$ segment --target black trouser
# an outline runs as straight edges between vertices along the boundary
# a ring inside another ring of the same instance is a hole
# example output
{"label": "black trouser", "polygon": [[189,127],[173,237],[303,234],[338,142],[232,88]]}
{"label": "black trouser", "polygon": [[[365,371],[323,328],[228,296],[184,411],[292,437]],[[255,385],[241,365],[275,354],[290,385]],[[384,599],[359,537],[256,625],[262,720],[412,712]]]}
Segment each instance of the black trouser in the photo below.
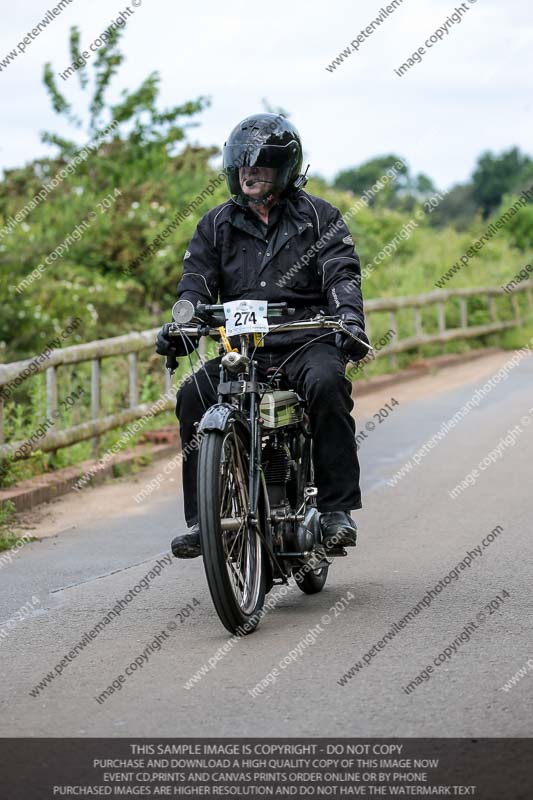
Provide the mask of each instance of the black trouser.
{"label": "black trouser", "polygon": [[[350,414],[353,407],[350,382],[345,378],[345,362],[339,350],[332,343],[316,342],[302,349],[283,366],[290,385],[307,401],[314,446],[315,478],[318,490],[317,506],[320,512],[345,511],[361,508],[361,495],[359,485],[360,470],[355,439],[355,423]],[[197,522],[197,449],[194,445],[195,423],[200,421],[205,409],[193,380],[186,380],[177,393],[176,415],[179,419],[183,458],[183,481],[185,517],[189,527]],[[206,408],[215,403],[217,399],[214,389],[218,385],[220,357],[209,361],[195,374]],[[282,351],[256,351],[255,358],[258,363],[258,378],[265,381],[265,371],[272,366],[278,366],[288,357],[291,349]]]}

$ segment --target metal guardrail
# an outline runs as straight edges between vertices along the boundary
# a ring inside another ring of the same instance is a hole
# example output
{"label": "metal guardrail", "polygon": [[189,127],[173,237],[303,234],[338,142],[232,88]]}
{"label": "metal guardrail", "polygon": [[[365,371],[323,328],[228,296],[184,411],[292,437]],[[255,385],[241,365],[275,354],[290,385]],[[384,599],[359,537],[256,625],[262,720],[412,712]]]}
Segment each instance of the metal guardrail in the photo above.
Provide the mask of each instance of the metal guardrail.
{"label": "metal guardrail", "polygon": [[[93,455],[98,456],[99,436],[150,414],[150,404],[138,402],[138,353],[154,346],[158,328],[140,332],[52,350],[47,358],[38,363],[32,359],[0,365],[0,459],[25,458],[35,450],[52,452],[87,439],[93,439]],[[427,294],[366,300],[367,331],[371,334],[373,315],[389,312],[389,329],[394,332],[389,344],[375,353],[376,357],[388,356],[394,361],[398,353],[416,349],[424,345],[477,337],[519,326],[533,316],[533,289],[528,281],[508,295],[499,287],[489,287],[437,290]],[[46,372],[46,419],[54,419],[58,410],[57,375],[59,367],[84,362],[91,362],[91,419],[78,425],[59,431],[53,429],[29,447],[19,452],[23,442],[4,443],[3,430],[4,388],[16,382],[31,368],[31,375]],[[101,374],[101,359],[127,356],[129,365],[129,407],[104,417],[100,416]],[[468,326],[468,298],[486,298],[491,323],[482,325]],[[401,310],[413,308],[415,335],[402,339],[398,337],[397,315]],[[421,308],[433,305],[437,307],[438,333],[424,333]],[[460,323],[459,328],[446,328],[446,302],[452,299],[459,299]],[[498,319],[496,301],[497,296],[510,297],[513,319],[505,321]],[[528,313],[522,315],[517,295],[522,292],[528,292]],[[157,413],[172,409],[175,403],[170,397]],[[167,375],[166,390],[170,390],[170,379]]]}

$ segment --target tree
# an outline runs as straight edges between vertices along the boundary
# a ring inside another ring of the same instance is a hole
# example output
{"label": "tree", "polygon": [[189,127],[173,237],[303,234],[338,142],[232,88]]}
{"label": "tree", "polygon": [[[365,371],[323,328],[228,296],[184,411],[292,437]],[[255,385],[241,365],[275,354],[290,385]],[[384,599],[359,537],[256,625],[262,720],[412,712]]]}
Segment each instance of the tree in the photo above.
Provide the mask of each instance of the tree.
{"label": "tree", "polygon": [[436,192],[436,187],[432,179],[424,173],[418,173],[413,179],[408,188],[408,191],[420,199],[430,196]]}
{"label": "tree", "polygon": [[370,205],[411,210],[418,201],[428,196],[436,191],[434,183],[429,177],[422,173],[412,176],[408,166],[398,155],[390,154],[371,159],[356,167],[341,171],[334,180],[334,188],[352,191],[356,195],[361,195],[375,184],[392,168],[396,169],[397,177],[376,195],[372,198]]}
{"label": "tree", "polygon": [[533,163],[529,156],[522,153],[516,146],[497,155],[489,151],[482,154],[478,160],[472,179],[473,187],[473,195],[477,205],[481,208],[484,220],[500,206],[504,194],[515,191],[518,185],[523,181],[526,174],[530,175],[533,167]]}
{"label": "tree", "polygon": [[469,184],[458,184],[445,194],[443,198],[430,216],[430,224],[439,227],[444,227],[451,224],[458,230],[466,230],[474,219],[479,210],[474,195],[473,185]]}
{"label": "tree", "polygon": [[397,168],[398,176],[392,188],[394,194],[407,185],[408,167],[399,156],[391,154],[371,159],[356,167],[349,168],[338,173],[334,180],[334,188],[348,190],[357,195],[361,195],[375,184],[386,172],[400,161],[403,167]]}
{"label": "tree", "polygon": [[[106,103],[107,90],[123,58],[118,49],[120,29],[115,31],[93,59],[76,71],[87,104],[75,109],[64,92],[60,91],[51,63],[44,66],[44,83],[56,113],[67,119],[74,129],[85,131],[88,142],[82,148],[73,140],[46,131],[41,137],[56,151],[52,157],[36,160],[21,169],[9,170],[0,184],[0,264],[3,313],[0,318],[0,340],[6,343],[11,359],[40,348],[63,328],[70,314],[83,316],[83,324],[72,341],[110,336],[158,323],[161,312],[172,304],[184,252],[197,220],[211,203],[221,202],[224,188],[220,185],[213,196],[206,196],[185,219],[175,226],[165,240],[152,249],[130,273],[127,268],[188,204],[202,192],[215,175],[208,162],[217,149],[193,147],[186,141],[186,131],[209,100],[201,98],[165,109],[159,109],[159,75],[153,72],[134,91],[123,91],[117,103]],[[36,204],[33,200],[45,184],[49,185],[62,169],[64,175],[59,185]],[[74,27],[69,34],[72,60],[79,59],[79,32]],[[24,222],[5,228],[5,223],[25,207]],[[28,276],[52,254],[41,274],[28,281]],[[86,153],[68,173],[65,169],[80,152]],[[101,203],[109,196],[112,200],[105,209]]]}
{"label": "tree", "polygon": [[[90,80],[88,65],[80,54],[80,33],[75,25],[70,31],[69,39],[72,64],[82,64],[76,70],[81,89],[85,92],[92,91],[85,114],[85,127],[90,138],[94,138],[112,122],[118,123],[118,136],[133,149],[132,155],[136,155],[148,145],[167,146],[169,155],[176,150],[171,147],[185,139],[185,128],[190,127],[191,123],[185,125],[177,123],[181,117],[190,118],[205,108],[209,102],[208,98],[202,97],[162,111],[157,108],[160,77],[157,72],[151,73],[135,91],[123,90],[120,102],[106,108],[105,95],[124,57],[118,46],[123,29],[117,28],[110,31],[107,41],[99,50],[93,65],[94,79]],[[65,117],[78,129],[84,126],[84,118],[74,111],[69,101],[60,91],[50,62],[44,65],[43,80],[54,110]],[[42,135],[43,141],[56,145],[62,155],[70,156],[77,148],[77,144],[45,131]]]}

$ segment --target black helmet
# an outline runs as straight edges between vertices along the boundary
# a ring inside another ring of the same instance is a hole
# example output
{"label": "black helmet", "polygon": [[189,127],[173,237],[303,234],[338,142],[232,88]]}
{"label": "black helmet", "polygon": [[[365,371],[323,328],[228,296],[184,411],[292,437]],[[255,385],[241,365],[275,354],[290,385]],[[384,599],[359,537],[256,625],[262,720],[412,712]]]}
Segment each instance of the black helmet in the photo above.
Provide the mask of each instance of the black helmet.
{"label": "black helmet", "polygon": [[236,202],[245,205],[250,199],[242,192],[239,180],[239,168],[254,166],[268,167],[277,169],[275,182],[270,190],[260,201],[267,199],[271,194],[280,195],[302,187],[306,181],[301,174],[303,156],[300,136],[294,125],[286,118],[280,115],[271,113],[261,113],[246,118],[233,129],[223,149],[223,168],[230,193]]}

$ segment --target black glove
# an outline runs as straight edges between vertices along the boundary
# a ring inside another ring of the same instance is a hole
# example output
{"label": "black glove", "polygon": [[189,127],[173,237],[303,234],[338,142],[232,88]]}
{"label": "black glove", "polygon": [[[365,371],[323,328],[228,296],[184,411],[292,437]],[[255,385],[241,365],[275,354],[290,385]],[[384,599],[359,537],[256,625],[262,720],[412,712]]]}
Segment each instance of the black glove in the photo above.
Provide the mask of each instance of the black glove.
{"label": "black glove", "polygon": [[[358,361],[364,358],[370,351],[365,345],[360,343],[344,332],[338,332],[336,335],[336,345],[345,353],[349,356],[351,361]],[[364,342],[369,344],[368,336],[360,326],[358,319],[353,318],[342,319],[346,327],[352,334],[356,336]]]}
{"label": "black glove", "polygon": [[174,356],[176,359],[182,357],[192,352],[196,349],[196,344],[189,337],[181,336],[177,336],[169,337],[168,332],[172,323],[165,323],[157,335],[156,346],[156,353],[165,356]]}

